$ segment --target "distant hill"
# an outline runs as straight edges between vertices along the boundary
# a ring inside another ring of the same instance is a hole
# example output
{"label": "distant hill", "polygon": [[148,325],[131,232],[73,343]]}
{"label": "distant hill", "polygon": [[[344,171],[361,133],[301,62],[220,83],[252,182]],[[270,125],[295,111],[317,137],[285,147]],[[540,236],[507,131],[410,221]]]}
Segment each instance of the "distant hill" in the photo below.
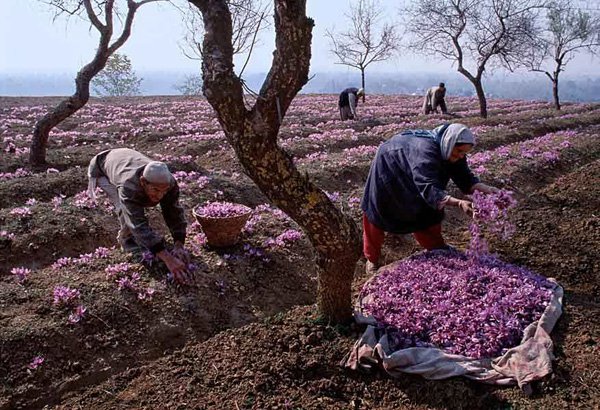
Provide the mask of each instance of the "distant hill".
{"label": "distant hill", "polygon": [[[474,96],[474,88],[465,78],[456,72],[434,73],[372,73],[366,72],[366,88],[368,93],[383,94],[423,94],[427,88],[445,81],[449,95]],[[0,96],[45,96],[70,95],[74,88],[74,74],[22,73],[24,74],[0,74]],[[543,74],[524,74],[494,75],[483,81],[485,90],[489,97],[502,98],[552,100],[551,83]],[[588,101],[600,101],[600,76],[583,76],[577,77],[564,75],[559,86],[562,100],[583,102]],[[360,86],[360,77],[358,73],[318,73],[311,73],[311,79],[301,92],[306,93],[336,93],[349,86]],[[182,82],[189,73],[177,72],[141,72],[137,74],[143,78],[141,86],[143,95],[175,95],[180,94],[175,87]],[[259,90],[266,73],[255,73],[244,76],[248,86],[255,91]]]}

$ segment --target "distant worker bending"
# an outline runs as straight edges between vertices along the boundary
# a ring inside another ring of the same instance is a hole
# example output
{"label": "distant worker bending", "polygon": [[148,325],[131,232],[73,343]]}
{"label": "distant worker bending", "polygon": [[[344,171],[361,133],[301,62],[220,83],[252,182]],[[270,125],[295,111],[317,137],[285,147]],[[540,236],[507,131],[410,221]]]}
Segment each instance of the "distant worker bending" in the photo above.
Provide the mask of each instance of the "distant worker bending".
{"label": "distant worker bending", "polygon": [[339,103],[340,117],[342,121],[349,120],[353,120],[358,119],[357,116],[356,109],[358,104],[358,100],[360,96],[364,96],[364,89],[362,88],[358,89],[353,87],[347,88],[340,93],[339,98]]}
{"label": "distant worker bending", "polygon": [[437,87],[432,87],[427,90],[424,101],[423,106],[424,114],[438,113],[437,107],[439,106],[443,114],[447,114],[447,109],[445,101],[445,97],[446,91],[445,85],[442,81]]}

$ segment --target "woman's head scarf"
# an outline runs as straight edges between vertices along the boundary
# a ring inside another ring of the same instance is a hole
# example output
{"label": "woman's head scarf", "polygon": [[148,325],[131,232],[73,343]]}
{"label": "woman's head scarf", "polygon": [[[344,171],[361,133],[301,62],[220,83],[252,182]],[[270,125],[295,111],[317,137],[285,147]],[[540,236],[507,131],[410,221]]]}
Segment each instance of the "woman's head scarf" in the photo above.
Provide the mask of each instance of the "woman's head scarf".
{"label": "woman's head scarf", "polygon": [[467,126],[458,123],[438,127],[434,131],[436,141],[439,143],[443,159],[447,160],[450,158],[452,151],[457,143],[465,143],[475,145],[475,139],[473,134]]}

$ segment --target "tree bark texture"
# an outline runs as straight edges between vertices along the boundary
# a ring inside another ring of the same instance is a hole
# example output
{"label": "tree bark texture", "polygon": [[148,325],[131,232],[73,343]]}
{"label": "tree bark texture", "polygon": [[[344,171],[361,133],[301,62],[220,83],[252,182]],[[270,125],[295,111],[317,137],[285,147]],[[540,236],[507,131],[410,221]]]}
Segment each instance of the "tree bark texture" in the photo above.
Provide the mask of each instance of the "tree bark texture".
{"label": "tree bark texture", "polygon": [[315,249],[319,283],[317,300],[320,312],[329,320],[337,322],[348,320],[351,316],[351,284],[356,262],[360,256],[361,240],[358,228],[352,219],[335,207],[324,192],[297,170],[290,155],[278,146],[277,139],[281,121],[296,94],[308,80],[313,21],[306,17],[306,0],[275,0],[276,49],[273,54],[273,62],[254,106],[249,110],[244,106],[242,83],[233,71],[233,57],[231,17],[226,0],[188,0],[200,9],[203,15],[205,34],[203,45],[203,70],[204,94],[217,113],[218,118],[227,138],[246,172],[268,198],[302,227]]}
{"label": "tree bark texture", "polygon": [[458,66],[457,71],[463,75],[474,85],[478,99],[480,107],[480,116],[483,118],[487,118],[488,115],[487,110],[487,101],[483,87],[482,82],[482,77],[485,70],[485,65],[479,65],[477,71],[476,75],[474,75],[465,68],[462,63],[462,50],[459,45],[457,41],[455,41],[455,46],[459,51],[459,62]]}
{"label": "tree bark texture", "polygon": [[556,66],[553,75],[549,75],[552,82],[552,88],[555,107],[557,110],[561,110],[560,100],[559,95],[559,76],[562,70],[563,62],[563,58],[556,58]]}
{"label": "tree bark texture", "polygon": [[481,80],[479,77],[473,84],[474,84],[480,107],[480,115],[483,119],[488,117],[487,106],[487,101]]}
{"label": "tree bark texture", "polygon": [[558,78],[556,77],[552,82],[552,87],[554,103],[556,110],[561,110],[560,100],[559,97]]}
{"label": "tree bark texture", "polygon": [[365,68],[361,68],[361,86],[365,92],[362,96],[362,101],[364,105],[365,102],[366,95],[365,80]]}

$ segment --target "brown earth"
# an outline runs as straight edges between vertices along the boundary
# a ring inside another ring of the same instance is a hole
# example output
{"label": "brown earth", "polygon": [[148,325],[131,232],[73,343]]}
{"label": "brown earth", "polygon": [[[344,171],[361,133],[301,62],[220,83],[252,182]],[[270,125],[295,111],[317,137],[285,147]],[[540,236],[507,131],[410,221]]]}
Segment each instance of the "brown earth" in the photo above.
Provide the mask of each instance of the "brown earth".
{"label": "brown earth", "polygon": [[[320,321],[314,306],[316,283],[310,246],[306,240],[269,253],[269,260],[248,256],[242,245],[260,246],[263,240],[295,226],[291,221],[266,215],[254,233],[244,234],[241,244],[222,250],[206,248],[194,260],[200,267],[197,283],[191,288],[167,285],[159,268],[143,274],[143,284],[157,288],[154,300],[140,303],[135,294],[116,291],[116,286],[105,278],[104,267],[128,259],[118,251],[107,259],[54,271],[50,266],[57,258],[91,252],[99,246],[113,246],[117,225],[111,213],[66,206],[55,212],[47,203],[59,193],[71,197],[86,188],[84,167],[100,145],[54,146],[50,155],[52,166],[63,171],[0,182],[0,229],[22,232],[14,241],[0,243],[0,297],[0,408],[62,408],[339,409],[447,408],[599,408],[600,273],[600,184],[600,149],[599,136],[600,112],[588,106],[568,106],[579,118],[562,119],[546,112],[528,117],[510,116],[520,124],[483,140],[480,150],[531,138],[556,129],[576,129],[590,136],[571,147],[555,166],[518,169],[505,176],[521,201],[516,216],[518,231],[512,242],[493,244],[502,258],[558,280],[565,288],[565,312],[552,335],[557,359],[552,375],[534,385],[533,397],[525,397],[518,389],[487,386],[463,379],[428,381],[411,375],[394,381],[381,371],[367,374],[344,370],[338,365],[362,331],[354,325],[332,326]],[[241,171],[229,150],[217,156],[205,155],[220,144],[211,141],[183,147],[170,155],[195,153],[203,158],[199,163],[171,165],[176,170],[195,170],[213,178],[206,189],[190,191],[186,206],[214,197],[221,190],[224,199],[254,205],[267,202],[247,177],[232,174]],[[370,160],[363,160],[343,168],[331,163],[311,163],[303,167],[326,191],[360,196]],[[52,288],[60,283],[79,288],[90,315],[77,327],[66,323],[68,312],[52,306]],[[449,211],[444,231],[452,244],[464,249],[468,241],[466,217]],[[384,256],[389,263],[419,249],[411,238],[388,236]],[[326,144],[333,159],[344,156],[342,149],[358,145],[376,145],[386,137],[368,135],[359,142],[342,141]],[[13,221],[7,211],[33,197],[41,202],[31,219]],[[17,285],[7,272],[18,265],[36,269],[26,286]],[[134,137],[133,142],[139,149],[160,151],[160,137]],[[25,164],[9,157],[0,161],[0,172],[10,172]],[[289,150],[299,157],[314,152],[315,148],[301,142]],[[367,279],[362,261],[356,266],[354,291]],[[24,368],[38,353],[44,355],[45,363],[34,372]],[[0,107],[33,105],[32,99],[4,100]],[[227,284],[223,294],[218,291],[217,280]],[[465,118],[466,123],[483,123],[477,118]],[[358,209],[346,209],[359,221]],[[152,221],[160,226],[160,218],[153,214]],[[497,125],[492,114],[489,125]]]}

